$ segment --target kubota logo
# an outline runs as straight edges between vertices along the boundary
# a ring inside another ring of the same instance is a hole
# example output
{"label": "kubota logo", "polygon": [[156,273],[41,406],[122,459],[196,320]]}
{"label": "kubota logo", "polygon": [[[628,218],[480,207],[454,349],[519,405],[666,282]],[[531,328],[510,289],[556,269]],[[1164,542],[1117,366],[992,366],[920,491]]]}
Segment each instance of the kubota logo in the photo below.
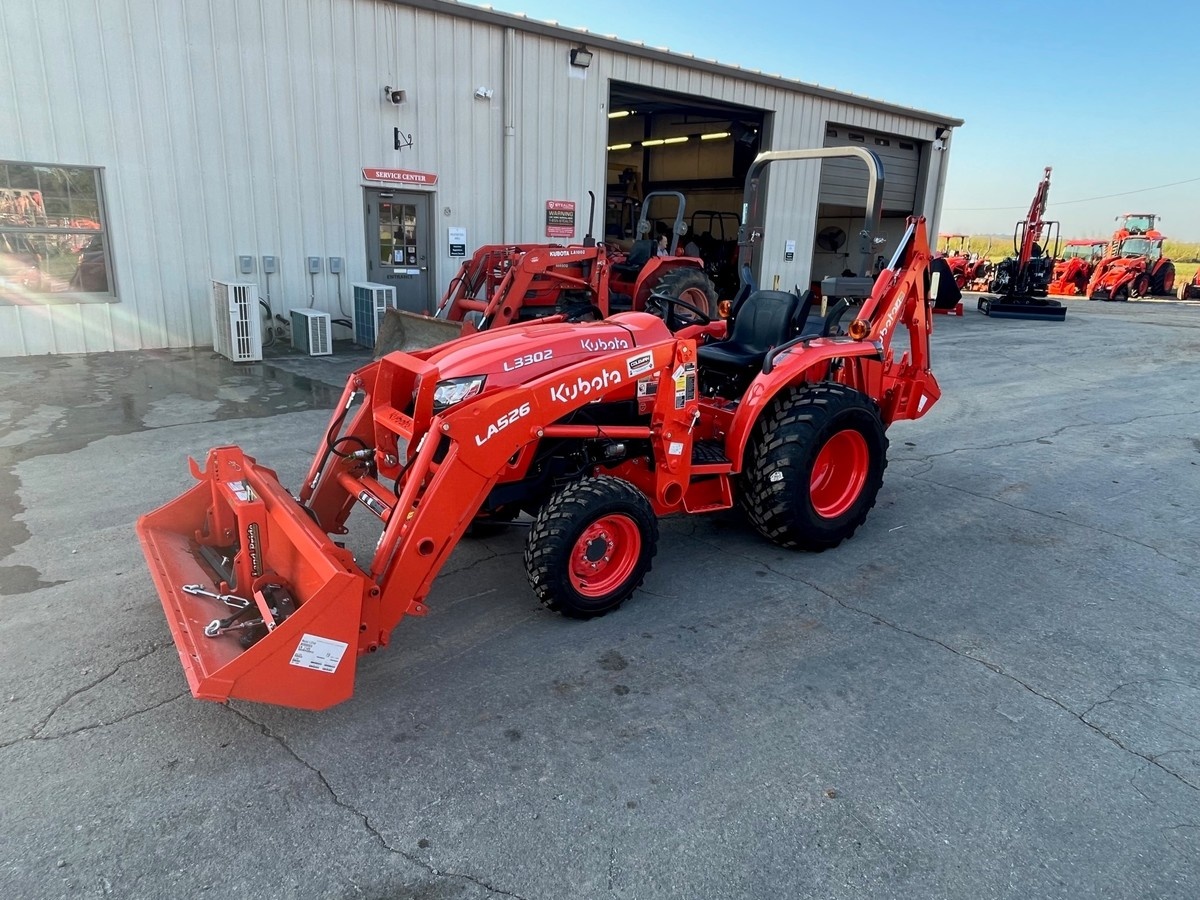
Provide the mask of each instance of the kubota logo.
{"label": "kubota logo", "polygon": [[602,394],[608,387],[621,383],[622,377],[619,371],[615,369],[605,371],[589,380],[579,376],[575,383],[564,383],[549,390],[551,399],[557,402],[572,402],[580,397],[585,397],[594,394]]}
{"label": "kubota logo", "polygon": [[591,352],[615,350],[623,350],[631,348],[628,340],[621,338],[599,338],[597,339],[585,339],[581,340],[581,348],[585,351]]}

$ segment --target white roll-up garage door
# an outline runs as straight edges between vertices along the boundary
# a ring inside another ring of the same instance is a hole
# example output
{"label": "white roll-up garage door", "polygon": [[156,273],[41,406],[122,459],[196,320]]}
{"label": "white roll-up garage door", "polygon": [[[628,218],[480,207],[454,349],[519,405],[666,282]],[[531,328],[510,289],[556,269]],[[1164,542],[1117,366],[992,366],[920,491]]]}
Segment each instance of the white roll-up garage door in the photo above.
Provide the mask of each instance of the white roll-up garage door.
{"label": "white roll-up garage door", "polygon": [[[910,214],[916,210],[916,193],[920,169],[920,146],[915,140],[842,126],[830,126],[827,130],[824,147],[860,146],[874,151],[882,161],[885,173],[883,210]],[[819,199],[821,204],[862,209],[865,202],[867,183],[867,172],[861,161],[854,159],[823,160]]]}

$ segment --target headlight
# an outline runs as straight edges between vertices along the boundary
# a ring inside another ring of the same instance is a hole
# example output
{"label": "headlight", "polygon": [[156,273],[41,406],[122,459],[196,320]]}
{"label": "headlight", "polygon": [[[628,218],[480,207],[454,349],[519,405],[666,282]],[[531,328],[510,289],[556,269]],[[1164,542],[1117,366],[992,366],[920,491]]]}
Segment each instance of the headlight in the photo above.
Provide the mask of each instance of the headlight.
{"label": "headlight", "polygon": [[439,382],[435,387],[433,404],[435,411],[441,411],[481,392],[487,376],[478,375],[461,378],[451,379]]}

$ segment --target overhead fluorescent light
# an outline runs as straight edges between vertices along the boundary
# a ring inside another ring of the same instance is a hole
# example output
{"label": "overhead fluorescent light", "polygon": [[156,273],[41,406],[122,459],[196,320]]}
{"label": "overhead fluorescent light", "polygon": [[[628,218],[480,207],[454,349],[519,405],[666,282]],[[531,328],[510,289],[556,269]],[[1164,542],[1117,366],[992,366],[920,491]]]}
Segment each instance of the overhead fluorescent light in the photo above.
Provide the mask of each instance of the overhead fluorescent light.
{"label": "overhead fluorescent light", "polygon": [[689,136],[678,136],[664,139],[663,142],[665,144],[675,144],[684,143],[689,140]]}
{"label": "overhead fluorescent light", "polygon": [[632,147],[632,143],[620,143],[616,144],[607,146],[607,151],[617,151],[631,149]]}
{"label": "overhead fluorescent light", "polygon": [[623,118],[628,116],[632,113],[628,110],[622,110],[618,111],[608,113],[608,118],[613,119],[619,118]]}
{"label": "overhead fluorescent light", "polygon": [[644,147],[660,146],[665,143],[665,139],[652,139],[643,141],[641,145]]}
{"label": "overhead fluorescent light", "polygon": [[722,139],[731,137],[731,132],[718,132],[699,135],[701,140],[711,140]]}

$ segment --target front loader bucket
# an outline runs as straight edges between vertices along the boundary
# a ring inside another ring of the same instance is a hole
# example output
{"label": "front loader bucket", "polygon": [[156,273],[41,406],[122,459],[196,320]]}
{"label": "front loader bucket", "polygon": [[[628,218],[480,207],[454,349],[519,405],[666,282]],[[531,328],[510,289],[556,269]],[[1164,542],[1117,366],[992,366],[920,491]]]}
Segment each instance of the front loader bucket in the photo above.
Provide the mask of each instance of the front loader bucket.
{"label": "front loader bucket", "polygon": [[434,347],[462,336],[463,323],[395,309],[387,309],[378,331],[374,355],[378,358],[395,351],[412,352]]}
{"label": "front loader bucket", "polygon": [[234,446],[211,450],[203,473],[192,460],[192,473],[201,481],[182,495],[138,520],[138,534],[192,693],[199,699],[224,701],[232,698],[320,710],[347,699],[352,693],[364,599],[375,586],[355,565],[349,552],[335,545],[277,480],[274,472],[258,465]]}

